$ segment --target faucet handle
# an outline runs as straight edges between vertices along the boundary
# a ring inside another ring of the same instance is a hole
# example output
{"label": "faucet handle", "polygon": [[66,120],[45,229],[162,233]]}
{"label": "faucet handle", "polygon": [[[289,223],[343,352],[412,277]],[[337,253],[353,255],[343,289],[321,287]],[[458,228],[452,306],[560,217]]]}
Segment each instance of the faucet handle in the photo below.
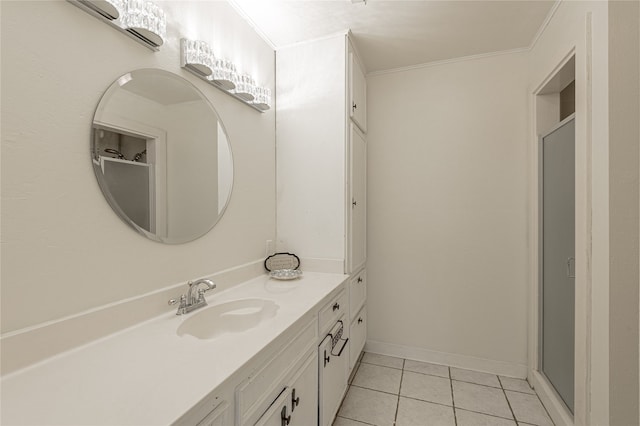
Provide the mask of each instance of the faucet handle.
{"label": "faucet handle", "polygon": [[186,296],[184,294],[182,295],[181,295],[180,299],[171,299],[168,301],[168,305],[174,305],[180,302],[180,306],[182,306],[185,304],[186,300]]}

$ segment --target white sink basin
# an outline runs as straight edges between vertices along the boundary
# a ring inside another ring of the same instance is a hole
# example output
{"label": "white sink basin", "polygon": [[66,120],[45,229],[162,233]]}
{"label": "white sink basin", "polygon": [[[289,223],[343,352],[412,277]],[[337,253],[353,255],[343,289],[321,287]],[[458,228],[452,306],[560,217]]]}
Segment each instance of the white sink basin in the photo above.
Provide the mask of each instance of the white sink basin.
{"label": "white sink basin", "polygon": [[270,300],[262,299],[243,299],[241,300],[233,301],[207,307],[193,314],[180,325],[177,330],[177,334],[180,336],[187,334],[200,339],[211,339],[226,333],[232,333],[241,332],[256,327],[263,321],[275,316],[279,307],[276,303]]}

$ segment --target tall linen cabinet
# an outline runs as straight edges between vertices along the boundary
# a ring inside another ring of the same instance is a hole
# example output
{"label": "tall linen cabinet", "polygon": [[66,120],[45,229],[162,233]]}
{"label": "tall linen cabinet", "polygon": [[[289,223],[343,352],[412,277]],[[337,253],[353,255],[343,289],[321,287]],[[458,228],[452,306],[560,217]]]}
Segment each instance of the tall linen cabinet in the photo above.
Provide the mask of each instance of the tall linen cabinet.
{"label": "tall linen cabinet", "polygon": [[308,270],[350,274],[349,291],[349,313],[344,331],[350,335],[350,369],[354,366],[366,340],[366,163],[366,83],[364,70],[347,32],[278,49],[276,53],[276,150],[277,172],[277,223],[278,249],[295,253],[301,258],[302,268]]}

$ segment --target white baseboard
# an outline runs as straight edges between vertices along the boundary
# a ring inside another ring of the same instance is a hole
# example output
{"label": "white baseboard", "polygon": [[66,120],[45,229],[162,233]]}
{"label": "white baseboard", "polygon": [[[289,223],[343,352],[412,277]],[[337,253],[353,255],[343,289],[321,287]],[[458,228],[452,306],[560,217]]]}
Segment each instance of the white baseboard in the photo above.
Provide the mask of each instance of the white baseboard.
{"label": "white baseboard", "polygon": [[381,342],[367,340],[365,347],[365,351],[379,354],[432,363],[445,365],[500,375],[509,377],[520,378],[527,378],[527,365],[487,359],[470,356],[429,350],[425,349]]}
{"label": "white baseboard", "polygon": [[529,383],[533,386],[556,426],[573,426],[574,424],[573,417],[550,384],[548,382],[544,376],[535,370],[529,370]]}
{"label": "white baseboard", "polygon": [[[167,300],[178,298],[187,290],[186,283],[179,283],[149,293],[108,304],[62,318],[4,334],[0,338],[2,349],[1,366],[0,371],[3,376],[69,350],[120,331],[172,310],[176,310],[176,306],[167,306]],[[204,277],[214,280],[217,286],[216,292],[227,289],[265,273],[262,259],[208,275]]]}

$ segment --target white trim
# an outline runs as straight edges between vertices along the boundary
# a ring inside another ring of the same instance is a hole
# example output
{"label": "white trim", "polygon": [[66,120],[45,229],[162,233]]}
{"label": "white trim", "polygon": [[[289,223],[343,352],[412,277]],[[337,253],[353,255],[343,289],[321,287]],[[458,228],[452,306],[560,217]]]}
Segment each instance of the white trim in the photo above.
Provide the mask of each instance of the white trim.
{"label": "white trim", "polygon": [[[182,282],[143,294],[107,304],[78,313],[0,335],[0,343],[2,347],[2,376],[90,342],[120,331],[176,309],[167,305],[168,299],[179,298],[186,288],[186,283]],[[216,281],[218,293],[264,273],[262,259],[204,276]]]}
{"label": "white trim", "polygon": [[576,52],[576,48],[574,45],[565,55],[562,59],[547,76],[536,88],[533,92],[533,95],[541,95],[544,89],[550,82],[571,59],[575,56]]}
{"label": "white trim", "polygon": [[482,358],[466,355],[435,351],[422,348],[412,347],[382,342],[367,340],[364,351],[368,352],[425,362],[439,364],[490,373],[508,377],[523,378],[527,377],[527,366],[524,364]]}
{"label": "white trim", "polygon": [[530,51],[534,48],[538,41],[541,37],[550,23],[558,8],[563,0],[556,0],[547,15],[545,19],[532,40],[532,41],[528,48]]}
{"label": "white trim", "polygon": [[531,370],[528,379],[531,385],[535,390],[554,423],[557,426],[570,426],[574,425],[572,417],[558,395],[542,374],[535,370]]}
{"label": "white trim", "polygon": [[519,48],[485,53],[454,58],[408,66],[385,70],[374,71],[366,74],[367,77],[407,71],[444,65],[466,61],[486,58],[511,54],[529,52],[528,46],[523,48]]}
{"label": "white trim", "polygon": [[239,14],[241,18],[245,20],[247,23],[257,34],[272,50],[276,51],[276,46],[266,34],[265,32],[261,30],[259,26],[253,21],[242,7],[234,0],[228,0],[228,2],[235,11]]}

